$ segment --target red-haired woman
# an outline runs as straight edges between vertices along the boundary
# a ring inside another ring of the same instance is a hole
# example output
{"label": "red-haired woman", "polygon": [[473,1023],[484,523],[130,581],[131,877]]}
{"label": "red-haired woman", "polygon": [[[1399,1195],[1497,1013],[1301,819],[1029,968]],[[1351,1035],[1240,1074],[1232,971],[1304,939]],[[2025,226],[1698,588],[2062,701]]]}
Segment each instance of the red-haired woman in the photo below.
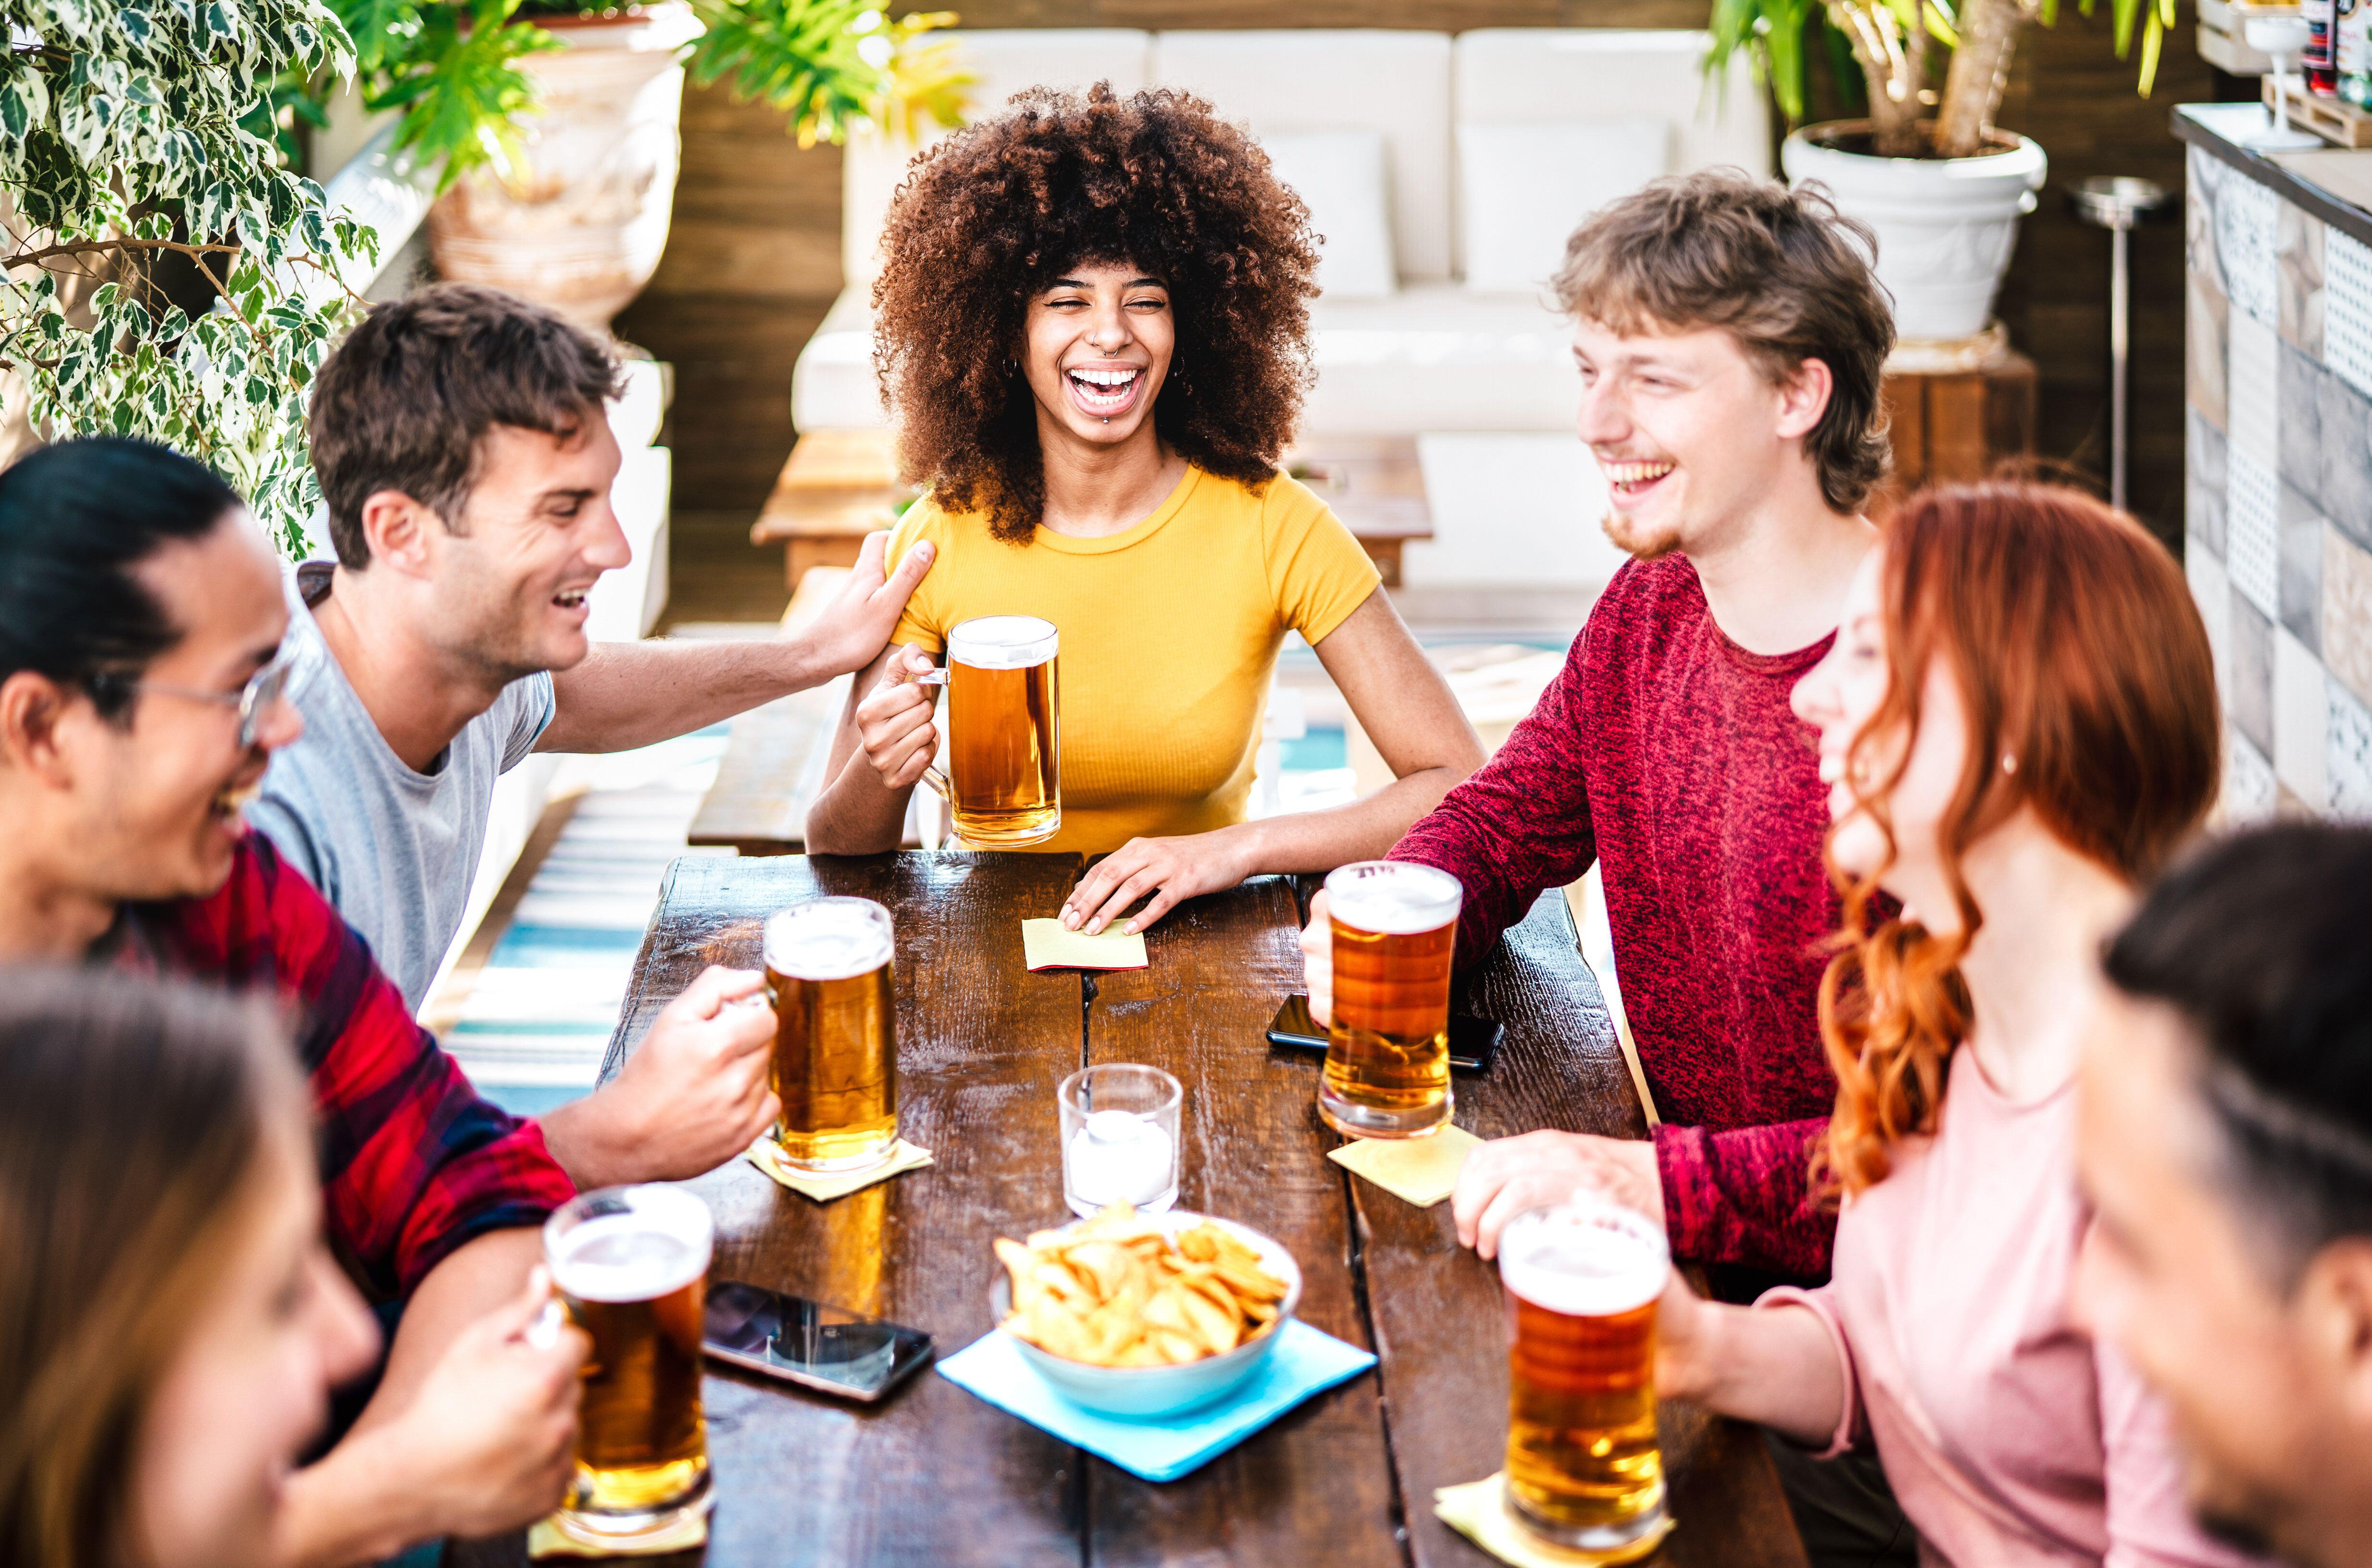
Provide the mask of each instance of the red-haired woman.
{"label": "red-haired woman", "polygon": [[[1931,1565],[2208,1563],[2230,1561],[2191,1525],[2158,1411],[2133,1374],[2069,1317],[2068,1287],[2092,1230],[2073,1182],[2073,1074],[2098,976],[2097,953],[2144,881],[2194,831],[2217,786],[2217,718],[2208,645],[2178,567],[2132,520],[2073,492],[2032,485],[1933,492],[1906,505],[1854,585],[1835,647],[1796,688],[1796,710],[1817,728],[1832,819],[1826,856],[1845,901],[1844,934],[1823,986],[1822,1028],[1841,1088],[1821,1165],[1843,1198],[1830,1285],[1771,1291],[1750,1309],[1701,1301],[1676,1283],[1662,1303],[1659,1390],[1763,1423],[1828,1456],[1872,1443]],[[1901,906],[1889,918],[1874,907],[1881,890]]]}

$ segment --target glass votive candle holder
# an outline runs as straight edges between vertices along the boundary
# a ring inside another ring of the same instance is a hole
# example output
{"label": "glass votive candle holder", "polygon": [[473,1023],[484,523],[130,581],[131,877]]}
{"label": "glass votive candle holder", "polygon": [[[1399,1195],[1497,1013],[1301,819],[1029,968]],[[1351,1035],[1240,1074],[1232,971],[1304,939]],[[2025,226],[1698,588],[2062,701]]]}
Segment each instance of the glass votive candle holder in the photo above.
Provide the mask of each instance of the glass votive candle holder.
{"label": "glass votive candle holder", "polygon": [[1128,1202],[1142,1212],[1166,1212],[1176,1202],[1180,1167],[1180,1130],[1183,1088],[1174,1076],[1161,1069],[1137,1064],[1103,1064],[1082,1069],[1064,1080],[1058,1090],[1065,1202],[1076,1215],[1088,1216],[1112,1202]]}

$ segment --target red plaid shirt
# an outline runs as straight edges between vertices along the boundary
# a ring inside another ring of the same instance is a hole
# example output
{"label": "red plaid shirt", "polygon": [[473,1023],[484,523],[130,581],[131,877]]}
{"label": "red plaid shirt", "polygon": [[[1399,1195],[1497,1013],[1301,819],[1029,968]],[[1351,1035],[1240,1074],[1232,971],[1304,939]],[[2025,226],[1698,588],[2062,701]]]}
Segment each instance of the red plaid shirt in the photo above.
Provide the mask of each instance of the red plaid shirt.
{"label": "red plaid shirt", "polygon": [[382,1300],[407,1296],[436,1264],[473,1237],[496,1229],[537,1225],[575,1192],[569,1179],[546,1150],[541,1130],[480,1098],[458,1065],[414,1020],[360,937],[308,881],[283,865],[267,838],[250,832],[225,886],[208,898],[129,905],[109,946],[120,964],[280,994],[290,1004],[296,1043],[312,1087],[331,1242],[365,1289]]}

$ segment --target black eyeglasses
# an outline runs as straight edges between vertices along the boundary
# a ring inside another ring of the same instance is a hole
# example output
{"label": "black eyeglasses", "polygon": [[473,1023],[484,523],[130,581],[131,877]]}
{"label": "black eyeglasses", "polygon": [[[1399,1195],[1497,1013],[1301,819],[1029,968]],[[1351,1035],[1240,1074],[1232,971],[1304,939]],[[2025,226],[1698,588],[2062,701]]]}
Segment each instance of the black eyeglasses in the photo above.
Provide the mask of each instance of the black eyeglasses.
{"label": "black eyeglasses", "polygon": [[263,715],[275,702],[292,696],[296,668],[296,649],[285,645],[236,692],[223,692],[171,684],[131,679],[118,673],[102,671],[91,679],[90,686],[129,693],[167,695],[235,709],[238,715],[237,743],[242,750],[252,747]]}

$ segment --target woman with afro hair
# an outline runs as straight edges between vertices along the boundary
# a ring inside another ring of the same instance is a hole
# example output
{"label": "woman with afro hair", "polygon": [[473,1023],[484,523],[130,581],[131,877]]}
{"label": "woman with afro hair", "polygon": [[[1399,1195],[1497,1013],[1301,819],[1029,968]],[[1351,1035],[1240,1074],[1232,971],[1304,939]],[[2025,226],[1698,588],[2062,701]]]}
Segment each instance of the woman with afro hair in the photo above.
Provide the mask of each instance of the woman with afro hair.
{"label": "woman with afro hair", "polygon": [[[875,293],[877,366],[908,478],[929,488],[901,521],[889,549],[936,552],[889,648],[855,683],[806,831],[811,852],[866,854],[896,847],[911,791],[938,749],[932,686],[916,684],[955,624],[981,615],[1024,614],[1050,620],[1060,633],[1062,830],[1039,848],[1107,856],[1071,894],[1064,923],[1094,933],[1147,898],[1126,929],[1142,931],[1179,901],[1265,872],[1320,871],[1383,853],[1484,757],[1478,737],[1391,606],[1366,553],[1329,507],[1277,467],[1311,381],[1308,310],[1319,255],[1306,209],[1250,136],[1191,96],[1157,88],[1122,99],[1102,85],[1082,97],[1036,89],[918,157],[888,215]],[[1288,631],[1308,640],[1397,777],[1381,791],[1334,809],[1250,821],[1245,811],[1271,674]]]}

